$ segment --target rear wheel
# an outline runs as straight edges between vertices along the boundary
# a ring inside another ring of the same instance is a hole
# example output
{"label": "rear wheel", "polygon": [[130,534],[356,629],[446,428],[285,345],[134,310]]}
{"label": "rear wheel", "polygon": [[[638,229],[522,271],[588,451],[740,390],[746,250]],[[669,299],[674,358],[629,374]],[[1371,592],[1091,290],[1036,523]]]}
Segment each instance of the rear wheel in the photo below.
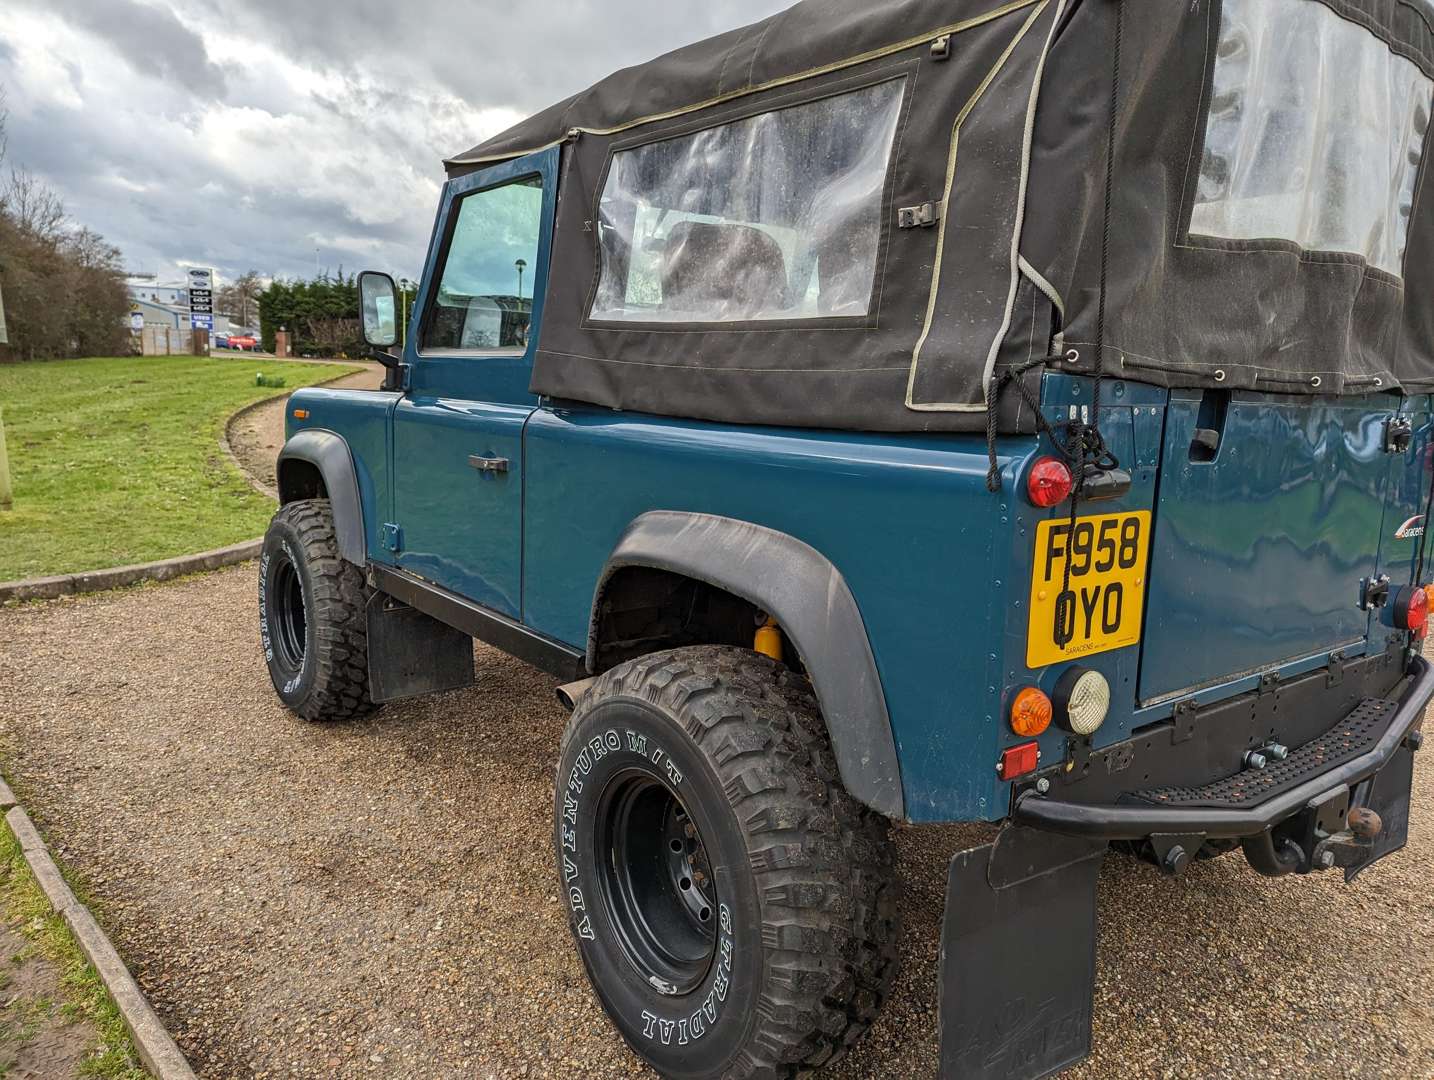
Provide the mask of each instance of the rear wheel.
{"label": "rear wheel", "polygon": [[352,720],[374,710],[368,686],[366,608],[371,593],[359,568],[340,558],[328,499],[291,502],[277,510],[267,531],[261,553],[259,590],[261,639],[273,685],[283,702],[302,718],[313,721]]}
{"label": "rear wheel", "polygon": [[821,717],[806,681],[765,657],[735,648],[701,647],[656,654],[623,664],[601,677],[578,704],[564,738],[557,783],[555,840],[564,898],[579,951],[598,996],[626,1041],[664,1077],[688,1080],[791,1077],[839,1058],[871,1024],[884,1001],[897,968],[897,882],[886,820],[856,804],[841,786]]}

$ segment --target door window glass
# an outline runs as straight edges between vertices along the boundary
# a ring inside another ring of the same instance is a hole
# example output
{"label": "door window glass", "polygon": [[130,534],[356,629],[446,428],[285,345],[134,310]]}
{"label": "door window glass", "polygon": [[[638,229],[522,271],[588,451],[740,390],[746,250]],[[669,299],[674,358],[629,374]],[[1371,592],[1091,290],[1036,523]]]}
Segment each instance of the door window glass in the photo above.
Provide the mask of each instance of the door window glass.
{"label": "door window glass", "polygon": [[1401,275],[1408,223],[1429,120],[1433,84],[1414,63],[1396,54],[1370,31],[1313,0],[1225,0],[1199,186],[1191,224],[1191,234],[1236,240],[1281,239],[1309,250],[1353,253],[1389,274]]}
{"label": "door window glass", "polygon": [[527,347],[542,214],[543,193],[541,177],[532,177],[465,196],[457,205],[456,219],[421,344],[425,350],[520,351]]}
{"label": "door window glass", "polygon": [[884,188],[903,98],[903,79],[885,83],[615,153],[599,206],[601,275],[590,315],[594,320],[636,322],[731,322],[865,316],[870,310],[882,229]]}

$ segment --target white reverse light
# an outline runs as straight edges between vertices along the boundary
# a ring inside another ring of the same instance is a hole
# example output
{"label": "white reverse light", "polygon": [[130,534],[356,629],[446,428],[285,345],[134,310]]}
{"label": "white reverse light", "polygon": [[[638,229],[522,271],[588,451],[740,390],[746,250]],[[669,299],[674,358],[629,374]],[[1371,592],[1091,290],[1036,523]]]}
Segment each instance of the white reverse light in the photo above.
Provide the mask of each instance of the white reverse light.
{"label": "white reverse light", "polygon": [[1089,736],[1099,729],[1106,719],[1111,699],[1110,688],[1107,679],[1098,671],[1074,666],[1064,673],[1058,681],[1052,696],[1058,724],[1077,735]]}

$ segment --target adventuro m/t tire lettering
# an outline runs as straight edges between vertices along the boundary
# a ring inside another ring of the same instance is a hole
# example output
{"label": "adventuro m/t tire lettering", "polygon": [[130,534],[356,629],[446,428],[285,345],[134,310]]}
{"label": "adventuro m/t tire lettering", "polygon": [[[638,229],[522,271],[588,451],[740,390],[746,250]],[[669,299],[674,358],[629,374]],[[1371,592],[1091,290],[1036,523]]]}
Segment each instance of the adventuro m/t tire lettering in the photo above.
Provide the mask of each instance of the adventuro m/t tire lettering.
{"label": "adventuro m/t tire lettering", "polygon": [[[697,647],[656,654],[621,665],[601,677],[579,703],[564,737],[556,784],[554,839],[563,900],[581,957],[599,997],[627,1042],[663,1076],[680,1080],[789,1076],[842,1055],[874,1018],[896,972],[896,889],[886,823],[843,792],[807,681],[757,653],[731,647]],[[657,865],[666,854],[678,859],[671,877],[635,874],[630,868]],[[641,849],[622,836],[623,822],[634,826],[634,835],[663,837],[661,847]],[[675,821],[676,829],[664,834],[662,820]]]}

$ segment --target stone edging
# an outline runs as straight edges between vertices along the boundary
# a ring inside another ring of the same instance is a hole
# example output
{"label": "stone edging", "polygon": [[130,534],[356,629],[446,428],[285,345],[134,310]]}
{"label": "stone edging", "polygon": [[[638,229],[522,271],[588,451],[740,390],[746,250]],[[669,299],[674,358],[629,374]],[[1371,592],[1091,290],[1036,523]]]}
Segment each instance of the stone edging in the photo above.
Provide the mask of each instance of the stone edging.
{"label": "stone edging", "polygon": [[[229,435],[233,425],[248,414],[281,399],[285,399],[295,391],[287,390],[244,406],[232,414],[226,421],[220,432],[218,440],[220,449],[229,461],[252,488],[260,494],[277,501],[279,492],[250,472],[234,453]],[[325,385],[348,376],[340,376],[315,385]]]}
{"label": "stone edging", "polygon": [[157,1080],[195,1080],[195,1073],[158,1017],[102,928],[65,882],[35,826],[4,781],[0,779],[0,810],[6,810],[6,821],[20,845],[25,860],[53,909],[62,917],[89,963],[95,970],[118,1009],[142,1063]]}
{"label": "stone edging", "polygon": [[72,574],[0,583],[0,602],[58,598],[62,596],[102,591],[135,584],[144,581],[163,581],[198,572],[213,570],[258,558],[263,539],[256,539],[205,552],[147,563]]}
{"label": "stone edging", "polygon": [[[297,390],[327,386],[347,378],[364,369],[360,366],[356,370],[303,387],[296,387],[249,404],[234,412],[226,421],[220,433],[218,441],[222,452],[256,492],[276,501],[280,498],[278,491],[248,470],[233,451],[231,440],[229,436],[234,424],[251,413],[282,398],[286,398]],[[299,361],[285,360],[280,362],[327,363],[340,363],[351,365],[357,363],[350,361]]]}

